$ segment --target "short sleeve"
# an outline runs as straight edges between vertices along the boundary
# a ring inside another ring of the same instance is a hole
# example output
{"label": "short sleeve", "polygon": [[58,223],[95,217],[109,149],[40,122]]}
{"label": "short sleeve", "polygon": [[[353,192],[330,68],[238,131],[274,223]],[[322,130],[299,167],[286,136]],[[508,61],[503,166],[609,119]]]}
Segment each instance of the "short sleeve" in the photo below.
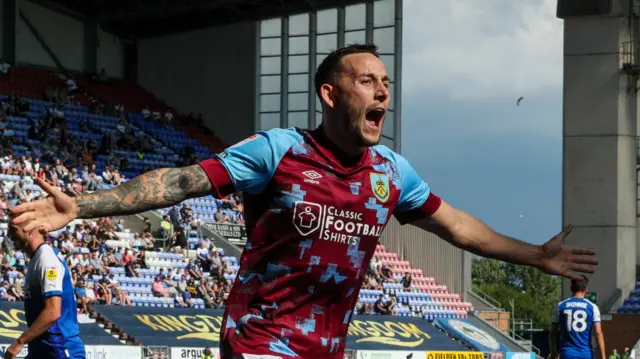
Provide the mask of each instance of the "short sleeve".
{"label": "short sleeve", "polygon": [[593,303],[592,302],[593,314],[593,321],[594,323],[598,323],[601,322],[601,314],[599,309],[597,305]]}
{"label": "short sleeve", "polygon": [[559,316],[560,309],[560,305],[557,305],[554,310],[552,314],[552,322],[553,324],[557,324],[559,323],[559,319],[560,315]]}
{"label": "short sleeve", "polygon": [[405,158],[396,153],[392,153],[394,163],[398,172],[400,183],[400,197],[394,213],[400,223],[405,224],[430,216],[437,211],[441,203],[441,199],[432,193],[430,187],[420,176]]}
{"label": "short sleeve", "polygon": [[37,276],[44,297],[56,296],[57,295],[62,295],[63,287],[63,280],[65,273],[64,267],[55,255],[55,254],[42,253],[41,261],[38,267],[39,272]]}
{"label": "short sleeve", "polygon": [[214,158],[203,161],[199,164],[205,171],[218,195],[223,196],[235,192],[245,192],[253,194],[261,193],[270,181],[280,162],[290,148],[301,141],[303,136],[294,129],[273,129],[268,131],[259,132],[217,154]]}

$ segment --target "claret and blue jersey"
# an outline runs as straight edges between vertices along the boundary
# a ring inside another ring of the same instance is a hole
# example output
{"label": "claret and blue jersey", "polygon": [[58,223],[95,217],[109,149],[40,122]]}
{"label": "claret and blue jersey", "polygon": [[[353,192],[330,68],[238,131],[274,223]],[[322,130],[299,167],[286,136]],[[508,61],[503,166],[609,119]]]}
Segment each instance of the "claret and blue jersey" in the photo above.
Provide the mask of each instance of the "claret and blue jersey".
{"label": "claret and blue jersey", "polygon": [[392,214],[403,224],[432,215],[442,203],[404,158],[383,146],[369,147],[358,159],[342,158],[322,130],[274,129],[250,137],[200,164],[210,178],[217,196],[221,197],[237,191],[243,193],[248,241],[240,261],[239,273],[226,304],[225,318],[221,332],[221,347],[224,357],[240,354],[265,354],[285,358],[341,358],[346,341],[347,330],[364,276],[381,234]]}
{"label": "claret and blue jersey", "polygon": [[46,244],[41,244],[31,258],[24,286],[25,302],[25,314],[27,325],[31,326],[44,309],[46,299],[52,296],[61,296],[61,316],[45,333],[28,344],[29,358],[37,359],[67,359],[84,358],[86,353],[82,342],[79,337],[79,329],[75,296],[71,278],[71,274],[65,262],[64,257],[59,257],[59,251]]}
{"label": "claret and blue jersey", "polygon": [[598,323],[601,321],[599,308],[595,304],[584,298],[570,298],[559,303],[554,312],[552,318],[552,323],[557,324],[560,338],[559,337],[558,348],[561,359],[589,359],[593,358],[591,336],[594,323]]}

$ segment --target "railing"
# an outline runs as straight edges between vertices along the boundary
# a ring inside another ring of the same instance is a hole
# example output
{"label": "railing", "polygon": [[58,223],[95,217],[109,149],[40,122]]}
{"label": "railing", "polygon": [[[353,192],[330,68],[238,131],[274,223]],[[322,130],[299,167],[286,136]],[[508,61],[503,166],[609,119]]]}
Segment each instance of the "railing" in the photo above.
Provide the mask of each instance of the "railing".
{"label": "railing", "polygon": [[636,136],[636,185],[637,183],[636,190],[636,217],[640,217],[640,162],[640,136]]}
{"label": "railing", "polygon": [[[503,340],[512,343],[525,350],[530,348],[537,353],[538,357],[540,352],[539,349],[533,346],[531,341],[523,338],[517,335],[513,336],[512,330],[507,334],[499,330],[495,333]],[[487,325],[491,325],[491,323],[477,314],[472,312],[471,314],[479,321],[484,323]]]}
{"label": "railing", "polygon": [[487,294],[481,290],[475,287],[470,290],[471,294],[475,294],[477,297],[486,302],[490,305],[494,307],[496,311],[502,312],[506,311],[501,307],[500,303]]}
{"label": "railing", "polygon": [[623,42],[620,46],[621,56],[623,69],[629,69],[638,65],[637,56],[637,47],[634,40]]}
{"label": "railing", "polygon": [[510,333],[514,340],[524,347],[530,349],[534,352],[535,352],[537,356],[540,356],[540,349],[533,345],[531,340],[523,338],[523,337],[512,331],[510,331]]}

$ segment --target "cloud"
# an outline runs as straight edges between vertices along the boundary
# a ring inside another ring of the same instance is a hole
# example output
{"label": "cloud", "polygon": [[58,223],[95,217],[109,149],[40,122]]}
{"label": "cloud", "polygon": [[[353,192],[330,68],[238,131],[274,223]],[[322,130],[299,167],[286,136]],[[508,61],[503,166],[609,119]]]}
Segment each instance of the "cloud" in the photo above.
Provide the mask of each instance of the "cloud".
{"label": "cloud", "polygon": [[475,100],[505,98],[515,98],[560,88],[562,83],[563,22],[555,17],[556,0],[524,0],[520,1],[506,0],[452,0],[440,1],[404,0],[403,57],[403,92],[410,94],[425,91],[436,91],[454,100]]}

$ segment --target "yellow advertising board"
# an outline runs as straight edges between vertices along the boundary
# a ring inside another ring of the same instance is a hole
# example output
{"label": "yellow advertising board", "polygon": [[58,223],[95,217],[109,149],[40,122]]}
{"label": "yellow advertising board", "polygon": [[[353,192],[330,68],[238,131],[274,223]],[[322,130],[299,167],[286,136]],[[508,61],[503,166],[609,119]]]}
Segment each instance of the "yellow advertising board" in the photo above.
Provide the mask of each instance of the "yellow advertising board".
{"label": "yellow advertising board", "polygon": [[484,353],[480,352],[471,352],[473,351],[465,352],[445,352],[447,351],[437,352],[430,351],[426,353],[426,359],[485,359]]}

